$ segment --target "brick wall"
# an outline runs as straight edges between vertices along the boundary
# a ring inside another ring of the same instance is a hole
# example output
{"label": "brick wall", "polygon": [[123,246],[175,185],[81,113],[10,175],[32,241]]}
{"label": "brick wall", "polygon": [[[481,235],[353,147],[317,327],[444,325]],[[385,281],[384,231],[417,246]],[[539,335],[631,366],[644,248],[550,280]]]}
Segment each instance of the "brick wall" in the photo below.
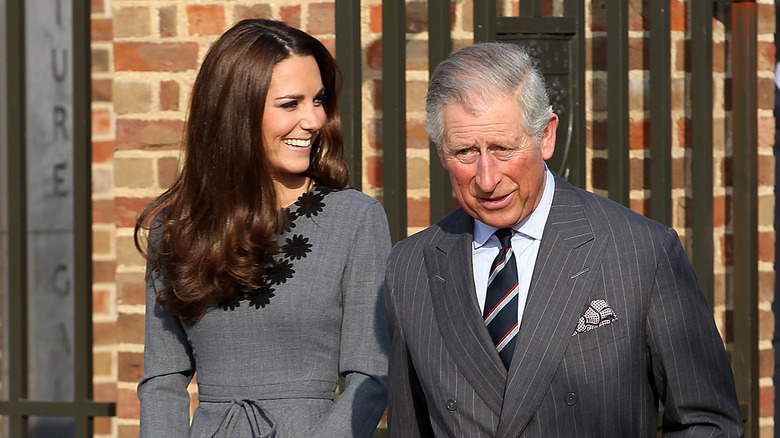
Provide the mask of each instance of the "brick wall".
{"label": "brick wall", "polygon": [[[279,2],[202,0],[194,3],[183,0],[92,0],[93,226],[94,248],[95,377],[96,399],[117,401],[117,417],[96,421],[96,436],[129,437],[138,436],[138,401],[134,390],[142,371],[144,293],[143,262],[132,244],[132,227],[139,209],[170,184],[176,171],[189,90],[208,45],[232,23],[246,17],[277,17],[318,37],[334,50],[334,2],[305,0]],[[771,310],[774,288],[774,184],[773,135],[774,1],[759,0],[759,214],[760,331],[761,436],[772,436],[774,408],[772,333],[775,322]],[[723,334],[727,333],[732,290],[731,265],[732,216],[731,211],[729,74],[726,11],[720,9],[714,22],[714,162],[715,318]],[[428,226],[428,146],[424,127],[422,98],[427,80],[427,1],[407,1],[407,172],[409,233]],[[690,69],[687,18],[690,0],[671,0],[672,29],[673,157],[673,224],[684,240],[689,228],[690,178],[690,109],[686,101]],[[381,0],[362,0],[363,87],[363,191],[381,199],[383,180],[382,153]],[[606,142],[605,58],[606,28],[604,9],[607,0],[586,0],[586,47],[587,173],[587,188],[605,194]],[[649,191],[648,112],[644,99],[648,93],[645,22],[642,0],[630,0],[630,110],[631,208],[644,214]],[[452,1],[452,33],[455,49],[472,42],[473,0]],[[504,15],[517,14],[517,0],[503,2]],[[546,6],[554,12],[558,7],[552,2]]]}

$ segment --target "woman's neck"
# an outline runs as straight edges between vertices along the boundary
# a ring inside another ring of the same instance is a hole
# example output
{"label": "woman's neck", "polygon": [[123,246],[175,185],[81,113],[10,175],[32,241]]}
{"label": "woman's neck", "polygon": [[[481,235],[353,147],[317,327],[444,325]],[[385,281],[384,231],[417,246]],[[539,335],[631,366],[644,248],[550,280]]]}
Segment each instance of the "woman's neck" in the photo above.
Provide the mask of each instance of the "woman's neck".
{"label": "woman's neck", "polygon": [[274,176],[273,180],[280,208],[284,208],[292,204],[304,193],[310,190],[313,184],[313,180],[307,176],[296,174],[279,174]]}

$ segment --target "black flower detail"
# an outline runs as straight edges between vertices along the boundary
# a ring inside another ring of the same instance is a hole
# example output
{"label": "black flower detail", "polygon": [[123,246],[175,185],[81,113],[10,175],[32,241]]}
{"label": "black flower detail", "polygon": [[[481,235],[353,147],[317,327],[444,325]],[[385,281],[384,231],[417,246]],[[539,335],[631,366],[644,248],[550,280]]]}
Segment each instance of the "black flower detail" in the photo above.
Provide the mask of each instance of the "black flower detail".
{"label": "black flower detail", "polygon": [[255,307],[255,309],[263,308],[270,303],[270,298],[274,297],[274,289],[270,286],[264,285],[247,293],[247,298],[249,301],[249,305]]}
{"label": "black flower detail", "polygon": [[326,194],[319,190],[313,190],[310,192],[304,193],[295,203],[298,207],[297,213],[299,217],[304,215],[309,218],[313,216],[317,216],[323,209],[325,205],[323,200]]}
{"label": "black flower detail", "polygon": [[305,257],[307,253],[311,252],[311,244],[307,242],[310,240],[302,235],[295,234],[290,238],[286,238],[286,244],[281,247],[285,257],[291,260],[294,259],[299,260]]}
{"label": "black flower detail", "polygon": [[[270,299],[275,296],[273,285],[279,285],[292,278],[295,272],[292,260],[300,260],[306,257],[311,251],[311,245],[308,238],[295,233],[291,238],[287,238],[285,244],[280,247],[281,253],[273,257],[274,261],[266,267],[260,287],[252,290],[240,292],[233,297],[224,300],[218,304],[225,310],[235,310],[243,300],[248,300],[250,305],[256,309],[263,308],[270,303]],[[293,205],[284,209],[282,213],[286,218],[283,233],[290,233],[296,226],[295,221],[302,216],[309,218],[316,216],[325,208],[324,197],[334,190],[316,184],[311,191],[301,195]]]}
{"label": "black flower detail", "polygon": [[243,294],[237,294],[233,296],[223,300],[218,304],[225,310],[235,310],[235,308],[240,307],[240,301],[244,298]]}
{"label": "black flower detail", "polygon": [[288,278],[292,278],[295,272],[293,269],[293,264],[289,260],[285,259],[266,268],[265,272],[265,276],[268,280],[268,283],[274,285],[278,285],[286,282]]}

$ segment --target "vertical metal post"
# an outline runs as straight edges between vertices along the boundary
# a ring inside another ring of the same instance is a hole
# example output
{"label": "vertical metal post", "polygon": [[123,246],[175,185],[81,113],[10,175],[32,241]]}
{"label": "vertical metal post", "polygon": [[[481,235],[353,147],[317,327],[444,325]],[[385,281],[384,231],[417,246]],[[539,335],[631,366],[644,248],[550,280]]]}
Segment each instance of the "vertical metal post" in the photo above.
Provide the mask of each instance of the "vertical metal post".
{"label": "vertical metal post", "polygon": [[608,115],[609,119],[607,136],[608,140],[609,177],[608,186],[609,197],[613,200],[624,205],[629,206],[629,147],[628,124],[629,111],[628,100],[628,3],[624,1],[612,1],[607,3],[607,19],[608,37],[607,42],[608,58]]}
{"label": "vertical metal post", "polygon": [[[451,53],[452,47],[450,28],[451,23],[450,14],[450,0],[428,0],[428,9],[429,36],[428,41],[429,61],[429,78],[437,65]],[[430,221],[433,223],[450,212],[453,206],[452,191],[447,172],[442,167],[439,160],[436,145],[430,142],[429,147],[430,161],[429,165],[430,183]]]}
{"label": "vertical metal post", "polygon": [[384,204],[388,217],[392,239],[396,242],[407,235],[406,161],[406,129],[405,68],[406,48],[405,1],[390,1],[384,0],[382,4],[383,27],[382,42],[383,53],[382,58],[383,140],[384,175]]}
{"label": "vertical metal post", "polygon": [[713,119],[712,112],[713,103],[712,92],[712,28],[713,6],[712,0],[699,0],[690,3],[691,13],[690,23],[691,33],[691,117],[691,130],[692,152],[691,161],[695,167],[695,174],[692,180],[692,209],[692,240],[688,246],[693,265],[700,285],[711,306],[713,302],[713,195],[712,148],[713,144],[712,123]]}
{"label": "vertical metal post", "polygon": [[497,4],[496,0],[474,0],[473,24],[474,30],[474,42],[483,42],[494,41],[496,37],[496,15]]}
{"label": "vertical metal post", "polygon": [[651,200],[650,217],[668,226],[672,226],[671,197],[671,127],[671,64],[670,60],[671,46],[670,9],[669,0],[652,0],[649,5],[650,11],[650,90],[650,135],[651,165]]}
{"label": "vertical metal post", "polygon": [[336,0],[335,14],[336,28],[336,58],[343,75],[344,84],[339,101],[342,128],[345,145],[345,160],[350,170],[350,185],[358,189],[362,187],[362,68],[362,50],[360,36],[360,0]]}
{"label": "vertical metal post", "polygon": [[92,299],[92,263],[91,140],[91,123],[90,2],[86,0],[72,0],[73,14],[73,59],[78,61],[73,63],[73,155],[73,189],[74,289],[74,395],[79,414],[74,417],[74,437],[89,437],[93,435],[94,418],[87,412],[85,404],[93,399],[93,365],[92,342],[93,338]]}
{"label": "vertical metal post", "polygon": [[733,215],[734,323],[734,347],[732,356],[739,398],[748,405],[746,428],[746,437],[759,437],[759,429],[758,313],[758,218],[757,181],[758,165],[757,150],[758,146],[757,107],[757,23],[756,6],[753,1],[738,1],[732,3],[732,45],[731,49],[732,81],[735,85],[732,89],[733,151],[733,210],[738,213]]}
{"label": "vertical metal post", "polygon": [[[6,348],[3,357],[8,372],[3,379],[4,396],[13,401],[28,398],[27,301],[28,282],[27,207],[26,120],[25,41],[25,7],[22,1],[6,2],[6,42],[7,78],[6,86],[8,107],[14,109],[6,112],[8,136],[6,145],[7,151],[7,185],[6,192],[8,231],[6,238],[8,252],[2,261],[8,265],[5,272],[9,273],[3,311],[3,332]],[[27,418],[20,409],[7,414],[4,419],[4,425],[10,436],[24,438],[28,435]]]}

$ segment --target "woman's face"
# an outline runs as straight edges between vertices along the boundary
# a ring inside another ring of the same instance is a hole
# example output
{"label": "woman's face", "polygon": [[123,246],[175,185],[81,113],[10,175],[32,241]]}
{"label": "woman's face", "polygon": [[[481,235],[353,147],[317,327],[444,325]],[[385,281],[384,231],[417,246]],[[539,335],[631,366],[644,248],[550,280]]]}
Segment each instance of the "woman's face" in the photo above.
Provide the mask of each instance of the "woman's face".
{"label": "woman's face", "polygon": [[297,180],[309,168],[311,147],[327,119],[324,106],[325,92],[319,68],[314,57],[293,55],[279,63],[274,67],[265,104],[261,128],[264,148],[274,175],[274,179],[280,182]]}

